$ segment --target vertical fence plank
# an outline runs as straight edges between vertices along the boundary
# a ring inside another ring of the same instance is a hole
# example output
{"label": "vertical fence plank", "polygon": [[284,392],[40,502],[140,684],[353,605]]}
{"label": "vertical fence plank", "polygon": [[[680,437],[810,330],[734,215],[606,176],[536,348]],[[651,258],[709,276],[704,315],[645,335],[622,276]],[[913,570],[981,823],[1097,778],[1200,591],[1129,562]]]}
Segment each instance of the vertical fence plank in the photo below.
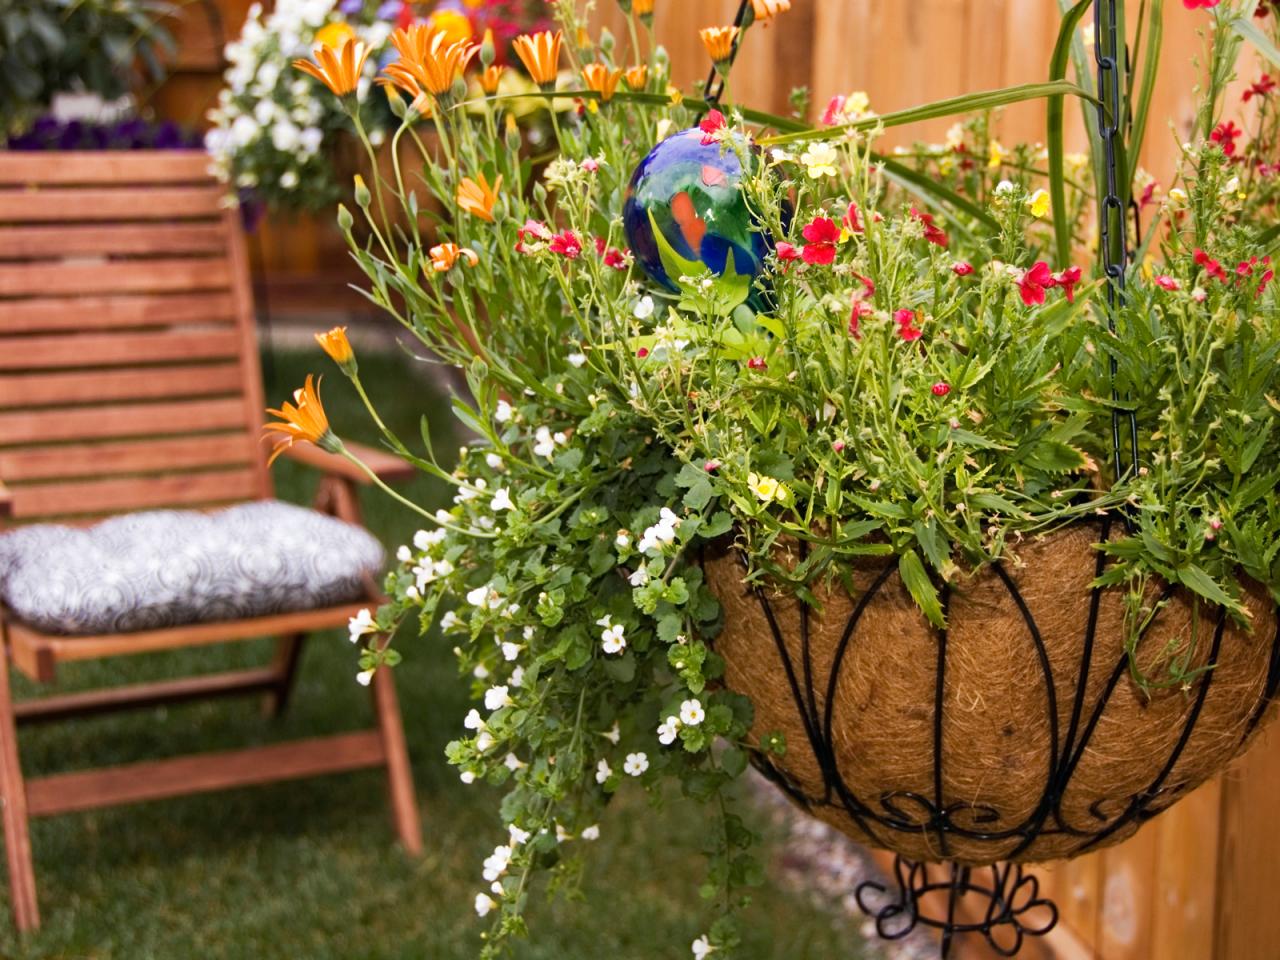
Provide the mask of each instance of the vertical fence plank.
{"label": "vertical fence plank", "polygon": [[1108,960],[1150,960],[1156,955],[1152,953],[1152,899],[1159,863],[1158,832],[1147,828],[1119,846],[1108,849],[1101,854],[1104,877],[1101,894],[1098,952]]}
{"label": "vertical fence plank", "polygon": [[1153,889],[1152,956],[1167,960],[1208,960],[1213,954],[1214,912],[1216,903],[1219,815],[1221,800],[1221,786],[1216,782],[1201,788],[1182,801],[1146,829],[1156,830],[1160,870],[1148,880]]}

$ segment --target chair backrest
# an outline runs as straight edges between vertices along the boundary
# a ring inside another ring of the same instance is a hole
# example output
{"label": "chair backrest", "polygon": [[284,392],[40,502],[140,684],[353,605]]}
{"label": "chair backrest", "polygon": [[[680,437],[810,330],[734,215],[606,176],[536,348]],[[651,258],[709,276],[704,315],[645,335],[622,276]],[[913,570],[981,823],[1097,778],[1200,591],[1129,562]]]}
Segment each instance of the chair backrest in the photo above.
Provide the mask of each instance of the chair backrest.
{"label": "chair backrest", "polygon": [[264,406],[246,257],[237,215],[223,204],[224,191],[207,173],[207,157],[200,151],[0,153],[0,480],[13,494],[13,519],[81,518],[162,506],[206,506],[271,496],[259,431]]}

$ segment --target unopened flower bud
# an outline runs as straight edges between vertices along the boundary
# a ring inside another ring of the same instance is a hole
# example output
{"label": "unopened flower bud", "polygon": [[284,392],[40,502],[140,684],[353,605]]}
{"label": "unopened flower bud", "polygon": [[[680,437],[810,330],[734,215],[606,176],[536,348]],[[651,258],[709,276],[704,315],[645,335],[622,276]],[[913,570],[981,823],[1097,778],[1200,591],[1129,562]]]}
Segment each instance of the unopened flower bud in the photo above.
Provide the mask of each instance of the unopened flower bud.
{"label": "unopened flower bud", "polygon": [[479,53],[479,58],[482,65],[487,68],[494,63],[496,55],[496,49],[492,29],[486,28],[480,48]]}
{"label": "unopened flower bud", "polygon": [[354,220],[352,215],[345,204],[338,204],[337,222],[341,230],[345,233],[350,233],[353,227]]}
{"label": "unopened flower bud", "polygon": [[357,173],[354,178],[354,195],[355,201],[361,209],[367,209],[371,201],[371,194],[362,176]]}

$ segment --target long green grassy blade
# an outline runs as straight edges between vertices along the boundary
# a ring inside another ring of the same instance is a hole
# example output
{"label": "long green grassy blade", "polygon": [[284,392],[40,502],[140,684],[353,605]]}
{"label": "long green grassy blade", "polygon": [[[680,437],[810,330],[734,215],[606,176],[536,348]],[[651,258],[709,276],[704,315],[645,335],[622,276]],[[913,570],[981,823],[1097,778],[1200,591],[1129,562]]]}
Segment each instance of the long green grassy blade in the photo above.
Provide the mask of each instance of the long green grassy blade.
{"label": "long green grassy blade", "polygon": [[1280,66],[1280,50],[1275,45],[1254,23],[1252,17],[1241,16],[1234,19],[1229,23],[1232,29],[1254,47],[1257,51],[1274,65]]}
{"label": "long green grassy blade", "polygon": [[[1048,167],[1052,214],[1058,262],[1066,265],[1071,260],[1071,239],[1066,207],[1064,125],[1065,95],[1050,96],[1047,105],[1047,133]],[[1072,46],[1080,20],[1090,8],[1093,0],[1081,0],[1064,15],[1051,59],[1050,81],[1065,81]]]}
{"label": "long green grassy blade", "polygon": [[992,231],[998,231],[1000,225],[992,216],[972,201],[943,186],[926,175],[890,158],[872,154],[873,160],[882,164],[887,175],[924,196],[971,216]]}
{"label": "long green grassy blade", "polygon": [[867,131],[882,126],[888,128],[944,117],[988,110],[1020,102],[1058,95],[1070,95],[1088,99],[1093,98],[1077,85],[1064,80],[1050,82],[1030,83],[955,97],[838,126],[820,127],[763,139],[761,144],[772,145],[835,138],[851,131]]}

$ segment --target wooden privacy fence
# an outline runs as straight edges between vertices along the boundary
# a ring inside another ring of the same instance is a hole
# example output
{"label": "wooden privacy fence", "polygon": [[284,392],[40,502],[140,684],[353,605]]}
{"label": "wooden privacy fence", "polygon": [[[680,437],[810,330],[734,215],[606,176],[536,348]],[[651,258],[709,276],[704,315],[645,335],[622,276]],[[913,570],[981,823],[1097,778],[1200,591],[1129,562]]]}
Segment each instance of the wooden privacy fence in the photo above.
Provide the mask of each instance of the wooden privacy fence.
{"label": "wooden privacy fence", "polygon": [[[1280,790],[1280,745],[1274,732],[1263,735],[1247,757],[1217,783],[1204,787],[1117,848],[1039,871],[1047,893],[1059,904],[1063,922],[1047,944],[1030,943],[1022,956],[1066,960],[1277,960],[1280,956],[1280,834],[1273,823]],[[864,89],[881,114],[942,97],[1044,79],[1059,23],[1058,0],[793,0],[792,10],[768,28],[752,30],[731,83],[731,98],[777,112],[787,112],[790,89],[807,85],[818,111],[832,94]],[[347,262],[344,242],[327,216],[265,223],[254,243],[258,268],[266,272],[275,301],[317,306],[331,300],[334,284],[318,278],[341,276]],[[1194,117],[1194,95],[1205,15],[1167,0],[1162,66],[1143,163],[1159,179],[1167,183]],[[183,60],[156,102],[166,116],[197,123],[215,99],[220,81],[205,13],[195,5],[186,11]],[[685,86],[703,77],[707,62],[696,32],[699,27],[730,22],[739,0],[657,0],[656,31],[675,65],[676,81]],[[1044,140],[1044,104],[1031,102],[1006,109],[998,130],[1004,143]],[[941,119],[889,133],[888,144],[941,140],[952,120]],[[610,28],[619,44],[627,43],[626,24],[612,0],[597,0],[599,25]],[[229,37],[237,34],[249,0],[215,0]],[[1252,81],[1259,69],[1251,60],[1241,65],[1241,77]],[[970,944],[970,958],[992,956]],[[1083,146],[1083,133],[1074,132],[1074,147]]]}

